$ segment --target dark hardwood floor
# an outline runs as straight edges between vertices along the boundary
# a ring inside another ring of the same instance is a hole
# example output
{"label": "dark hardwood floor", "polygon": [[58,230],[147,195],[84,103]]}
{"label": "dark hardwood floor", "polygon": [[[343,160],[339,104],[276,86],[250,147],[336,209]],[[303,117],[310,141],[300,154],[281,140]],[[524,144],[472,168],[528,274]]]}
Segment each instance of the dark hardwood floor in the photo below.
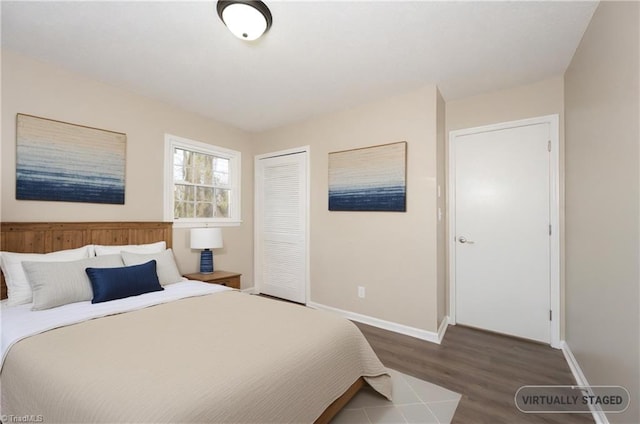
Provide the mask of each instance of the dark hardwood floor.
{"label": "dark hardwood floor", "polygon": [[461,394],[462,398],[454,416],[453,423],[570,423],[594,423],[591,414],[526,414],[519,411],[514,404],[514,396],[518,388],[524,385],[574,385],[575,381],[561,351],[542,344],[460,326],[449,326],[442,344],[436,344],[362,324],[357,324],[385,366],[434,383]]}

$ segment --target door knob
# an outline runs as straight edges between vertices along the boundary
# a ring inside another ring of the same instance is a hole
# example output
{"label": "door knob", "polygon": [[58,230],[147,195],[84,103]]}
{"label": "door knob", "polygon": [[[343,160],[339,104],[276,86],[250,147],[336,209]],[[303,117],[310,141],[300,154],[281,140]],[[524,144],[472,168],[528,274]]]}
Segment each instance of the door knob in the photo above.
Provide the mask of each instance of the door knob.
{"label": "door knob", "polygon": [[465,243],[469,244],[473,244],[476,242],[469,240],[468,240],[464,237],[462,236],[458,238],[459,242],[463,244]]}

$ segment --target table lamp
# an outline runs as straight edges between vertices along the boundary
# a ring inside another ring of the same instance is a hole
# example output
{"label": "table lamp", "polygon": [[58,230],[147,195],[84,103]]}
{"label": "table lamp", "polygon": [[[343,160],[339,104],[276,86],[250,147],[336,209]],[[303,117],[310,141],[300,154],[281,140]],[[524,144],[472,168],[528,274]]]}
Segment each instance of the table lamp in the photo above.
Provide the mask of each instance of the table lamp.
{"label": "table lamp", "polygon": [[220,228],[195,228],[190,230],[190,245],[191,249],[202,249],[200,261],[200,273],[206,274],[214,272],[213,259],[213,254],[211,249],[223,247],[222,233]]}

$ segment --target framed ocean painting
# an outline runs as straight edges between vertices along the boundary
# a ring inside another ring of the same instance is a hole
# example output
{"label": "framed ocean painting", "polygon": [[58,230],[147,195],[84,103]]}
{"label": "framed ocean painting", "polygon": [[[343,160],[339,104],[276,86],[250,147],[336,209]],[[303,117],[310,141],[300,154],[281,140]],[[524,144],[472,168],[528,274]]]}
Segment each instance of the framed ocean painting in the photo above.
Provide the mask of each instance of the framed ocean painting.
{"label": "framed ocean painting", "polygon": [[78,125],[22,114],[18,114],[16,131],[17,143],[16,166],[16,200],[31,200],[121,204],[125,202],[125,180],[126,134]]}
{"label": "framed ocean painting", "polygon": [[329,153],[329,211],[383,211],[406,212],[406,168],[407,142],[398,142],[389,144]]}

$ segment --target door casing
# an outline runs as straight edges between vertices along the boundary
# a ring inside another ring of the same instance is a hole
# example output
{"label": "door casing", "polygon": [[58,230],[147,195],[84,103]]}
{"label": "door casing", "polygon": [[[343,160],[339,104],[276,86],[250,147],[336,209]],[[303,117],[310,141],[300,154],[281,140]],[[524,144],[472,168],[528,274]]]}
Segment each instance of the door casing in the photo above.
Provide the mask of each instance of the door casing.
{"label": "door casing", "polygon": [[[301,153],[305,153],[306,167],[306,181],[303,183],[306,185],[305,212],[305,226],[306,230],[305,235],[306,272],[305,279],[305,304],[308,304],[310,300],[310,221],[309,217],[310,199],[310,146],[303,146],[301,147],[289,149],[254,156],[254,187],[258,186],[256,169],[260,160],[273,157],[283,156]],[[254,248],[259,245],[262,235],[260,232],[261,225],[259,221],[261,214],[261,209],[263,206],[256,190],[254,194]],[[254,251],[254,293],[261,293],[261,288],[262,276],[260,275],[261,265],[259,262],[261,256]]]}
{"label": "door casing", "polygon": [[550,128],[550,223],[551,227],[550,244],[550,304],[551,312],[550,345],[555,348],[561,348],[560,332],[562,311],[560,295],[560,205],[559,197],[560,189],[559,175],[560,171],[559,162],[559,116],[555,114],[532,118],[458,130],[450,131],[448,142],[448,179],[447,183],[448,203],[447,213],[448,223],[449,287],[449,316],[451,324],[456,325],[456,258],[455,239],[456,235],[455,174],[456,168],[455,145],[457,137],[461,136],[538,124],[548,124]]}

